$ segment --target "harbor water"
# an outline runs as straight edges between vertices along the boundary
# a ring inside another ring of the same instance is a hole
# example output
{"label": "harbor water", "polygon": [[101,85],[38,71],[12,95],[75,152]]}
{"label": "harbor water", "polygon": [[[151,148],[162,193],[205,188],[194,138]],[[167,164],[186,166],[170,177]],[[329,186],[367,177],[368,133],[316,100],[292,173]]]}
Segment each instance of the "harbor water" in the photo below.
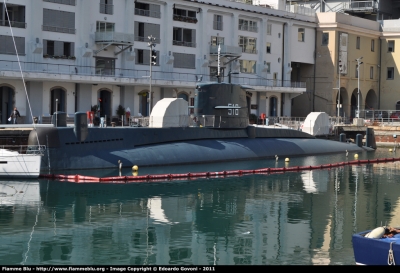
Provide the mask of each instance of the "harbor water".
{"label": "harbor water", "polygon": [[[336,168],[295,172],[192,179],[158,182],[106,183],[74,183],[40,179],[25,181],[0,181],[0,264],[5,265],[314,265],[355,265],[351,239],[353,233],[383,225],[400,226],[400,162],[378,163],[380,164],[348,165]],[[139,174],[176,173],[316,165],[354,160],[354,154],[344,154],[293,158],[286,164],[283,158],[266,160],[172,167],[139,168]],[[400,157],[399,152],[389,152],[386,147],[376,151],[359,154],[359,159],[387,158]],[[104,170],[85,173],[94,176],[118,176],[118,170]],[[123,175],[131,175],[131,166],[124,166]]]}

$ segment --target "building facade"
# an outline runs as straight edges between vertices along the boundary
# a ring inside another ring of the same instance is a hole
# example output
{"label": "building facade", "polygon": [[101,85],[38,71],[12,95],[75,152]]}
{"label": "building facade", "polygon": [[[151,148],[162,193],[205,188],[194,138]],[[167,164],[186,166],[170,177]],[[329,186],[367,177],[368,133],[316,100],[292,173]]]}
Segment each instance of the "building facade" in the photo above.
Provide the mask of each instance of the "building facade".
{"label": "building facade", "polygon": [[[263,6],[257,6],[236,2],[214,0],[204,1],[166,0],[162,1],[84,0],[11,0],[0,5],[1,16],[0,21],[0,123],[6,123],[12,108],[17,106],[26,123],[32,122],[31,114],[39,117],[48,116],[57,111],[62,111],[68,114],[90,111],[93,105],[99,106],[97,116],[115,116],[119,105],[131,108],[131,115],[149,116],[149,110],[162,98],[180,97],[193,104],[195,83],[217,81],[218,67],[221,80],[250,86],[252,95],[251,112],[257,115],[265,113],[269,116],[290,116],[293,98],[307,91],[305,81],[300,81],[303,74],[309,75],[313,71],[316,19],[315,14],[295,13]],[[21,79],[14,41],[17,50],[26,87]],[[150,52],[148,45],[149,36],[154,37],[154,51]],[[220,51],[220,65],[216,62]],[[150,61],[155,63],[152,67],[150,76]]]}

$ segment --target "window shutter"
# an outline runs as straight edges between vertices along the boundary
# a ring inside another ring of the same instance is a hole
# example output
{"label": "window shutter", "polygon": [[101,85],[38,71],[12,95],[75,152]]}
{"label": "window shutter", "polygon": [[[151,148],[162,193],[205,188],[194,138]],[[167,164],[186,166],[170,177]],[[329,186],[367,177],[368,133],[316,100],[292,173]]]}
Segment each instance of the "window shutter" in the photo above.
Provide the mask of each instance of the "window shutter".
{"label": "window shutter", "polygon": [[[15,41],[18,53],[18,54],[25,55],[25,37],[15,37]],[[12,40],[12,37],[11,38]]]}
{"label": "window shutter", "polygon": [[150,50],[143,50],[143,64],[148,65],[149,65],[150,59]]}
{"label": "window shutter", "polygon": [[160,14],[160,5],[153,4],[149,4],[150,16],[153,17],[159,18],[161,17]]}
{"label": "window shutter", "polygon": [[6,36],[2,35],[0,35],[0,53],[7,53],[5,52],[6,44]]}
{"label": "window shutter", "polygon": [[47,51],[47,40],[44,40],[43,38],[43,55],[48,54]]}
{"label": "window shutter", "polygon": [[139,36],[139,22],[135,21],[134,24],[134,34],[135,36]]}
{"label": "window shutter", "polygon": [[58,41],[54,41],[54,55],[57,56],[61,56],[63,55],[64,47],[63,49],[64,45],[64,42]]}
{"label": "window shutter", "polygon": [[6,45],[5,43],[6,49],[6,53],[11,54],[16,54],[15,52],[14,45],[12,40],[12,36],[5,36],[6,38]]}
{"label": "window shutter", "polygon": [[194,43],[193,47],[196,47],[196,31],[194,28],[192,31],[192,43]]}
{"label": "window shutter", "polygon": [[175,52],[173,53],[174,59],[174,68],[184,68],[195,69],[195,54],[176,53]]}
{"label": "window shutter", "polygon": [[144,33],[145,33],[144,37],[147,39],[148,36],[152,35],[157,39],[156,42],[159,41],[160,37],[160,25],[148,23],[145,23],[144,26]]}
{"label": "window shutter", "polygon": [[75,56],[75,43],[73,42],[71,42],[71,47],[70,51],[71,49],[70,56]]}

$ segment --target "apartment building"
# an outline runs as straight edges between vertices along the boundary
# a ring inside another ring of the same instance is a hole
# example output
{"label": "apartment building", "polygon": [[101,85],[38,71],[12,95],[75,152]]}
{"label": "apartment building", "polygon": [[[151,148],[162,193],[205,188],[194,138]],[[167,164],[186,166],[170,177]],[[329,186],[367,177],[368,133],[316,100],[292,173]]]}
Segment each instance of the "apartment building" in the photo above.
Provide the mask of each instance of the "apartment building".
{"label": "apartment building", "polygon": [[[291,0],[286,2],[289,4],[288,9],[300,9],[304,7],[310,8],[319,13],[328,12],[335,12],[347,14],[353,16],[371,20],[378,21],[394,19],[398,19],[400,16],[400,0],[371,0],[367,1],[361,0]],[[274,0],[263,0],[268,2]]]}
{"label": "apartment building", "polygon": [[[295,13],[272,8],[267,5],[257,6],[232,1],[218,0],[196,1],[174,0],[134,1],[112,0],[10,0],[0,5],[0,122],[5,124],[12,108],[17,106],[26,123],[32,122],[29,111],[30,103],[33,116],[46,116],[58,111],[70,113],[90,111],[93,105],[101,106],[97,116],[115,116],[118,106],[129,107],[132,115],[149,115],[149,109],[163,98],[176,97],[186,99],[192,106],[194,98],[194,89],[197,82],[217,81],[218,68],[221,81],[230,81],[251,87],[251,112],[257,115],[265,113],[269,116],[291,116],[292,99],[307,91],[305,81],[300,81],[302,75],[313,72],[316,19],[314,14]],[[26,96],[13,43],[13,36],[17,47],[29,100]],[[155,38],[152,53],[148,45],[149,35]],[[150,79],[150,55],[153,62]],[[218,51],[220,55],[220,66],[217,61]]]}
{"label": "apartment building", "polygon": [[315,111],[321,111],[326,112],[331,116],[349,117],[354,118],[357,110],[372,109],[378,109],[383,106],[379,104],[381,77],[381,35],[380,26],[378,22],[338,13],[332,12],[328,13],[317,13],[318,23],[316,39],[316,50],[315,73],[308,78],[307,89],[314,90],[313,94],[300,96],[294,99],[292,111],[295,116],[305,116],[310,112],[304,109],[309,107]]}

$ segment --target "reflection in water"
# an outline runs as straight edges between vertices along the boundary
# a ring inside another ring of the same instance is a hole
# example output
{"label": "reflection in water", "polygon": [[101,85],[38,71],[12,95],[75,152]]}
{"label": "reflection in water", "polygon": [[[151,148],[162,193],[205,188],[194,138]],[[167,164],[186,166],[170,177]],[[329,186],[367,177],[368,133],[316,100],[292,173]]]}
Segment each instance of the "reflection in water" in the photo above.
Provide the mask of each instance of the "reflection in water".
{"label": "reflection in water", "polygon": [[351,236],[355,231],[371,229],[386,221],[392,225],[398,225],[400,179],[399,162],[375,165],[349,166],[327,170],[316,170],[281,174],[261,175],[155,183],[108,184],[90,183],[77,184],[43,180],[27,182],[0,182],[0,233],[2,244],[0,251],[0,264],[103,264],[170,265],[195,264],[200,265],[251,264],[354,264]]}

